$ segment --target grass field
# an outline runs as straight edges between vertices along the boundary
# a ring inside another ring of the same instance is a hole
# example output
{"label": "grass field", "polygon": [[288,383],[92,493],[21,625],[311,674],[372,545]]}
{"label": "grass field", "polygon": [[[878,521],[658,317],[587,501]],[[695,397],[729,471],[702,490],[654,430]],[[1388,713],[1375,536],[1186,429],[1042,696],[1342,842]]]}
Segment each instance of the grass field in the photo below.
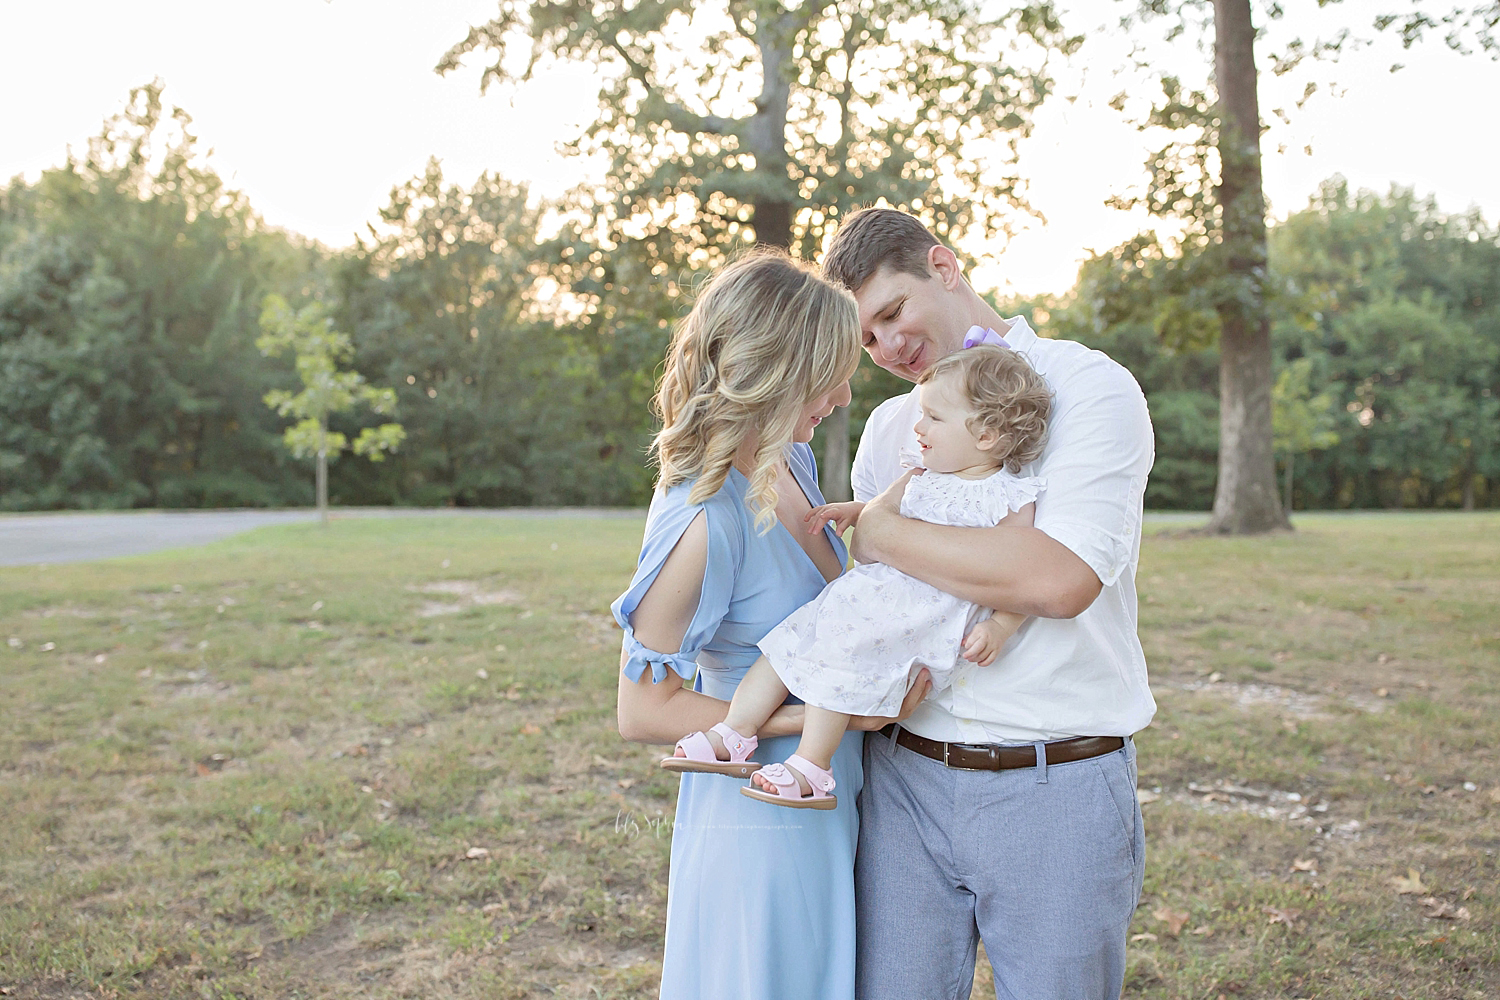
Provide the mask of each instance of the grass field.
{"label": "grass field", "polygon": [[[612,727],[618,636],[606,609],[633,569],[639,520],[558,518],[339,521],[264,529],[208,547],[105,563],[0,569],[0,775],[0,996],[53,997],[645,997],[655,995],[675,781],[653,768],[654,750],[622,743]],[[1295,535],[1237,541],[1158,533],[1147,537],[1140,573],[1141,625],[1161,710],[1138,742],[1150,861],[1132,938],[1127,997],[1500,997],[1500,515],[1307,516]],[[974,995],[991,995],[983,968]]]}

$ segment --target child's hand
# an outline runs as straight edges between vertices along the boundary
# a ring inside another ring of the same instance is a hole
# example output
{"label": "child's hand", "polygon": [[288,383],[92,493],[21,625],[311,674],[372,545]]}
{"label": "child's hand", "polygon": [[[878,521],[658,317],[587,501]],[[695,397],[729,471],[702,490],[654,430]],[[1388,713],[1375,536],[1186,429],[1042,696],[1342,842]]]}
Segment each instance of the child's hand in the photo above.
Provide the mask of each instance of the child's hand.
{"label": "child's hand", "polygon": [[990,618],[976,624],[965,638],[961,647],[961,654],[964,658],[981,666],[988,666],[993,663],[1001,648],[1026,620],[1026,616],[1011,613],[995,612]]}
{"label": "child's hand", "polygon": [[859,502],[846,502],[826,504],[813,508],[803,519],[809,524],[808,534],[816,534],[823,530],[824,526],[831,521],[836,525],[837,532],[841,535],[857,522],[859,516],[866,504]]}

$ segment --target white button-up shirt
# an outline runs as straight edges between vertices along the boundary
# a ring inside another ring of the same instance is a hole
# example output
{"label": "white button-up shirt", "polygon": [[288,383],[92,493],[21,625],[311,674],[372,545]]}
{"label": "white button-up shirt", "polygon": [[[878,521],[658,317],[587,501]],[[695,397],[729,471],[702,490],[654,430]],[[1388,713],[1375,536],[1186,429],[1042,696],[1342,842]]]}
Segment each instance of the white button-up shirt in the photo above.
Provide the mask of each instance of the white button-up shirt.
{"label": "white button-up shirt", "polygon": [[[1018,743],[1086,736],[1128,736],[1147,726],[1155,711],[1137,628],[1136,570],[1138,565],[1144,489],[1154,458],[1154,439],[1144,396],[1131,373],[1102,353],[1074,342],[1039,338],[1022,317],[1003,336],[1045,379],[1055,394],[1045,452],[1020,474],[1045,478],[1046,486],[1037,504],[1035,526],[1076,554],[1094,570],[1104,587],[1093,603],[1074,619],[1030,618],[988,668],[961,659],[951,687],[928,698],[902,725],[921,736],[948,742]],[[881,403],[868,418],[855,458],[851,483],[856,500],[868,501],[902,475],[901,452],[919,453],[914,428],[920,414],[916,391]]]}

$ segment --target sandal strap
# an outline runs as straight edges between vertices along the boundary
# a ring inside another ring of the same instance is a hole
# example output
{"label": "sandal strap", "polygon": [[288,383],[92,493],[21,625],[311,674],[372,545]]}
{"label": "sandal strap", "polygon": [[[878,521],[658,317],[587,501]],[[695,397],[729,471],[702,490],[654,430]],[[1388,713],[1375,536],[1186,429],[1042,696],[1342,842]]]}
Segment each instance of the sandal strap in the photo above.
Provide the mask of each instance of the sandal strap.
{"label": "sandal strap", "polygon": [[[758,774],[775,786],[777,795],[792,798],[800,798],[796,778],[783,763],[774,763],[760,768]],[[786,789],[791,789],[790,793]]]}
{"label": "sandal strap", "polygon": [[703,731],[697,731],[687,735],[677,743],[675,748],[682,751],[684,759],[696,761],[717,761],[717,756],[715,750]]}
{"label": "sandal strap", "polygon": [[747,737],[740,734],[725,723],[721,722],[711,727],[711,731],[718,734],[721,738],[729,755],[728,761],[736,763],[746,761],[758,746],[758,738],[754,736]]}
{"label": "sandal strap", "polygon": [[793,754],[787,759],[786,763],[801,773],[812,789],[812,797],[816,798],[826,796],[832,792],[836,786],[836,782],[831,773],[799,755]]}

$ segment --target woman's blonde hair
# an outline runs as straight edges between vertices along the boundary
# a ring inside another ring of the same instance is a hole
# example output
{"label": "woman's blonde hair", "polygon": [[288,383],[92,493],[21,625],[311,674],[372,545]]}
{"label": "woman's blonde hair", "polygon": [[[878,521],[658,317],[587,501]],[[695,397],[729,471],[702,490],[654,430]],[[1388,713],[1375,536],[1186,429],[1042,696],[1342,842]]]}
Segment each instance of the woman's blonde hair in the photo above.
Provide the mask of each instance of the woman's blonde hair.
{"label": "woman's blonde hair", "polygon": [[806,403],[839,386],[853,374],[860,355],[858,308],[853,298],[780,250],[760,248],[728,264],[705,284],[691,311],[676,327],[653,405],[663,427],[653,439],[652,454],[659,467],[658,488],[664,489],[692,479],[689,503],[702,503],[721,488],[747,436],[755,435],[756,444],[746,499],[762,534],[773,526],[779,468]]}
{"label": "woman's blonde hair", "polygon": [[974,413],[965,423],[971,434],[977,437],[985,430],[993,431],[998,439],[989,452],[995,461],[1013,473],[1040,456],[1044,448],[1052,401],[1051,392],[1045,380],[1015,351],[996,345],[981,345],[949,354],[921,372],[917,383],[922,385],[942,376],[952,374]]}

